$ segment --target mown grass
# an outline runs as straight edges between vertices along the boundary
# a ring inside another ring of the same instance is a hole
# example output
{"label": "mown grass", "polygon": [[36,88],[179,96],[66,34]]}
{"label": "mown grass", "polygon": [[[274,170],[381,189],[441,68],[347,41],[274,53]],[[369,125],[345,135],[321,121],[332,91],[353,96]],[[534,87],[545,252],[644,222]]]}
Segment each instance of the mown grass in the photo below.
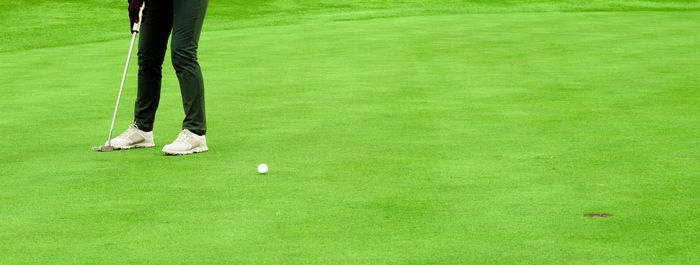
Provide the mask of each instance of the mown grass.
{"label": "mown grass", "polygon": [[[27,16],[37,30],[0,44],[11,49],[0,53],[1,132],[0,149],[0,264],[149,264],[597,264],[698,264],[699,151],[700,71],[700,19],[694,2],[608,1],[526,2],[404,2],[366,1],[343,5],[312,1],[213,2],[199,51],[207,92],[210,152],[192,156],[164,157],[157,148],[96,154],[88,149],[105,141],[129,39],[122,17],[122,1],[108,1],[104,10],[91,13],[74,7],[94,6],[94,1],[2,3],[19,14],[39,7],[48,17]],[[159,149],[179,132],[182,115],[179,91],[173,71],[166,67],[163,95],[154,132]],[[135,71],[131,71],[118,118],[117,131],[129,125],[135,93]],[[51,19],[59,14],[83,14],[91,20]],[[269,163],[272,172],[264,176],[255,174],[257,163]],[[483,13],[460,11],[459,4],[483,7]],[[584,213],[611,213],[611,218],[587,219]],[[95,27],[95,37],[82,29]],[[69,39],[71,30],[83,32]]]}
{"label": "mown grass", "polygon": [[[544,12],[616,11],[679,11],[700,10],[700,2],[689,0],[666,1],[660,0],[618,0],[600,1],[566,0],[561,1],[543,0],[518,1],[514,0],[487,1],[483,0],[436,0],[428,1],[412,0],[400,1],[366,0],[339,3],[335,1],[303,0],[264,0],[258,1],[226,0],[211,2],[205,31],[225,30],[263,26],[308,23],[324,23],[341,20],[358,20],[389,17],[484,13]],[[128,23],[125,0],[84,0],[62,1],[40,0],[17,0],[0,2],[0,33],[4,40],[0,45],[0,52],[14,51],[29,48],[49,47],[120,39],[128,32]]]}

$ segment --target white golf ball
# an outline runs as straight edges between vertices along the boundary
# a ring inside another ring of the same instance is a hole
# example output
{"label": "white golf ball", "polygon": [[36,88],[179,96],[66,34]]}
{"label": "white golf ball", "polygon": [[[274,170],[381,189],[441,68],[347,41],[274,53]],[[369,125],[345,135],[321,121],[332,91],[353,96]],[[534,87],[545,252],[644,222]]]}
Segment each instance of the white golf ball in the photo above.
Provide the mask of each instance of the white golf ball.
{"label": "white golf ball", "polygon": [[266,174],[268,171],[268,166],[265,164],[260,164],[257,169],[260,174]]}

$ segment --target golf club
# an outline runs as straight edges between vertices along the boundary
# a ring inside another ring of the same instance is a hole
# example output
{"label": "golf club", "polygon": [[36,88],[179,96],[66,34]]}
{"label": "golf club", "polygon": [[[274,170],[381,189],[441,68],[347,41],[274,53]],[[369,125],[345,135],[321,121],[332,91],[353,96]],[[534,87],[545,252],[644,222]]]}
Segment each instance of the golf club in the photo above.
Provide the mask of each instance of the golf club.
{"label": "golf club", "polygon": [[94,147],[91,148],[92,151],[103,152],[109,152],[115,150],[111,144],[112,135],[115,121],[119,105],[120,100],[125,82],[131,57],[136,36],[139,33],[143,15],[143,12],[145,8],[145,1],[140,9],[138,22],[134,23],[132,30],[132,37],[130,46],[122,79],[121,84],[118,95],[112,121],[111,123],[107,145],[104,146]]}

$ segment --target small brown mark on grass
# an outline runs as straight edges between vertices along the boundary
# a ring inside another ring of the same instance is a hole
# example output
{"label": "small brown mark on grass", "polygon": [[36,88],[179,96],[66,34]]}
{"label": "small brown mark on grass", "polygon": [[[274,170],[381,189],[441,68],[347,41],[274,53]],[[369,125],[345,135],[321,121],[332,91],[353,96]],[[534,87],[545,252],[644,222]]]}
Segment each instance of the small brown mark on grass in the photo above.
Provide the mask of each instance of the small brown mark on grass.
{"label": "small brown mark on grass", "polygon": [[585,214],[584,216],[588,218],[607,218],[611,216],[611,214],[605,213],[597,213],[593,214]]}

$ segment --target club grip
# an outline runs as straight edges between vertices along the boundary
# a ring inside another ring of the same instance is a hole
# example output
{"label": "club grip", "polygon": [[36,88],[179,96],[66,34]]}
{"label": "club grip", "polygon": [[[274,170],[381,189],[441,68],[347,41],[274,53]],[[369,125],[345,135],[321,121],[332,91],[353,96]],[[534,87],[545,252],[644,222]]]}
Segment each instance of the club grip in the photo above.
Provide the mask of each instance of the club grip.
{"label": "club grip", "polygon": [[140,29],[143,18],[143,14],[145,7],[145,0],[144,2],[140,8],[139,14],[139,18],[138,22],[134,23],[132,30],[133,33],[137,33],[140,32]]}

